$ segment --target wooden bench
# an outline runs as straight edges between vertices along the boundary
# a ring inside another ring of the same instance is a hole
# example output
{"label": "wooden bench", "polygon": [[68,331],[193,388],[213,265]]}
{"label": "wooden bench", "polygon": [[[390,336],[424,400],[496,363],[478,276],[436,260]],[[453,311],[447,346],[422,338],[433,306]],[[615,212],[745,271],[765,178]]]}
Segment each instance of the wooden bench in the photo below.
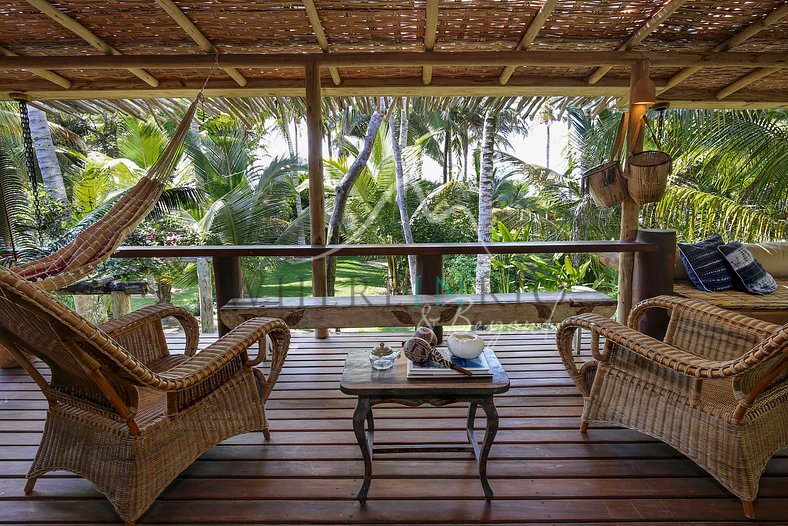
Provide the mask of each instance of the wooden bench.
{"label": "wooden bench", "polygon": [[598,292],[552,292],[473,295],[425,295],[283,298],[251,298],[233,299],[220,309],[221,320],[229,327],[234,327],[253,317],[273,317],[283,319],[290,328],[331,328],[404,327],[426,324],[435,327],[441,326],[509,323],[557,323],[572,315],[591,312],[610,317],[616,309],[616,300]]}

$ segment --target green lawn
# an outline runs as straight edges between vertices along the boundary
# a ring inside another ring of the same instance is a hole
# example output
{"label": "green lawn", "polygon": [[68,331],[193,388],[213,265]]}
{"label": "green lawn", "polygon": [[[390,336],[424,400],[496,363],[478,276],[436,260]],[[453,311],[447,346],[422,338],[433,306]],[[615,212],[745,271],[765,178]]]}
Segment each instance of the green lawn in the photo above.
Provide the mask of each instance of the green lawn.
{"label": "green lawn", "polygon": [[[347,257],[339,259],[337,265],[336,296],[356,295],[382,295],[386,294],[385,285],[386,267],[384,262]],[[251,289],[251,295],[257,297],[298,297],[311,295],[311,261],[306,260],[295,262],[286,261],[267,276],[262,285]],[[198,313],[199,300],[197,286],[182,290],[176,290],[173,295],[173,303],[187,309],[196,314]],[[156,303],[156,295],[149,295],[145,297],[134,297],[132,301],[133,310]]]}

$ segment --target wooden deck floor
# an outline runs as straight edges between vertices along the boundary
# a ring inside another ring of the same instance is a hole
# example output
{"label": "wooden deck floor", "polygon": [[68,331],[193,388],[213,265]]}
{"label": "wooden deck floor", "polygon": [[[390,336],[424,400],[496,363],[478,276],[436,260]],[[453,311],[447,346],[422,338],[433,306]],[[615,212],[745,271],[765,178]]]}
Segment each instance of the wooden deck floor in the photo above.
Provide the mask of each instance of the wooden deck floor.
{"label": "wooden deck floor", "polygon": [[[502,427],[492,451],[489,472],[496,500],[486,505],[470,454],[448,453],[441,459],[415,454],[376,458],[370,499],[364,508],[354,499],[363,469],[350,421],[354,400],[338,391],[345,351],[353,347],[371,347],[382,335],[345,333],[320,342],[305,334],[296,336],[281,378],[267,407],[273,434],[271,443],[263,444],[260,435],[243,435],[213,448],[181,475],[141,519],[142,524],[421,524],[538,524],[755,524],[744,520],[739,503],[708,475],[672,449],[641,434],[624,429],[592,427],[586,437],[577,430],[582,401],[558,360],[551,332],[512,332],[503,334],[494,347],[512,380],[512,389],[497,399]],[[24,477],[36,450],[45,417],[45,402],[31,380],[20,370],[0,371],[0,524],[118,524],[113,508],[84,479],[60,472],[40,480],[33,495],[23,495]],[[464,407],[376,409],[376,442],[463,443]],[[788,524],[788,451],[783,451],[769,463],[755,507],[761,522]],[[387,341],[397,341],[401,338],[385,334]]]}

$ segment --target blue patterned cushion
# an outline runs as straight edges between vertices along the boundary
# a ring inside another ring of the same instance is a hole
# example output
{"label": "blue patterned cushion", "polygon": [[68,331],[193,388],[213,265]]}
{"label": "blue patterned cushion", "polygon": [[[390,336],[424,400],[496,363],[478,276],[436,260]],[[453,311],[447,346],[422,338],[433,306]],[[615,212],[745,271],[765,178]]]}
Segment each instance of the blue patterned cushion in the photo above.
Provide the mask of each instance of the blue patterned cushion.
{"label": "blue patterned cushion", "polygon": [[718,233],[708,239],[694,244],[678,244],[679,253],[690,280],[698,289],[709,292],[728,290],[734,288],[734,281],[726,259],[717,248],[725,243]]}
{"label": "blue patterned cushion", "polygon": [[747,291],[756,294],[768,294],[777,290],[777,284],[775,280],[763,267],[750,251],[740,243],[733,242],[726,245],[717,246],[718,251],[724,256],[740,282],[740,285]]}

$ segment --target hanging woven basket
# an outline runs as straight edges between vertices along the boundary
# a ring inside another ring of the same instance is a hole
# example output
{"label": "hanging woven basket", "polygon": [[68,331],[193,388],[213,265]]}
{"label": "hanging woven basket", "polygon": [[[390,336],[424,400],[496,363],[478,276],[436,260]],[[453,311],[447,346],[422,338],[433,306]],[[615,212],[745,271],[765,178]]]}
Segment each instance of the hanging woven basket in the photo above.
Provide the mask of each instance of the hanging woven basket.
{"label": "hanging woven basket", "polygon": [[621,117],[611,156],[611,161],[595,167],[583,173],[581,181],[581,188],[583,192],[589,192],[599,206],[609,208],[624,201],[627,196],[627,184],[623,176],[621,165],[618,159],[623,148],[624,134],[628,121],[628,114],[624,113]]}
{"label": "hanging woven basket", "polygon": [[631,198],[639,205],[660,201],[664,197],[668,179],[672,169],[672,158],[667,154],[660,151],[644,151],[632,155],[627,162],[626,178],[628,192]]}
{"label": "hanging woven basket", "polygon": [[608,208],[612,207],[624,201],[627,195],[627,189],[625,180],[623,179],[621,166],[618,159],[610,162],[600,165],[589,170],[583,174],[582,178],[583,189],[589,191],[595,202],[600,206]]}

